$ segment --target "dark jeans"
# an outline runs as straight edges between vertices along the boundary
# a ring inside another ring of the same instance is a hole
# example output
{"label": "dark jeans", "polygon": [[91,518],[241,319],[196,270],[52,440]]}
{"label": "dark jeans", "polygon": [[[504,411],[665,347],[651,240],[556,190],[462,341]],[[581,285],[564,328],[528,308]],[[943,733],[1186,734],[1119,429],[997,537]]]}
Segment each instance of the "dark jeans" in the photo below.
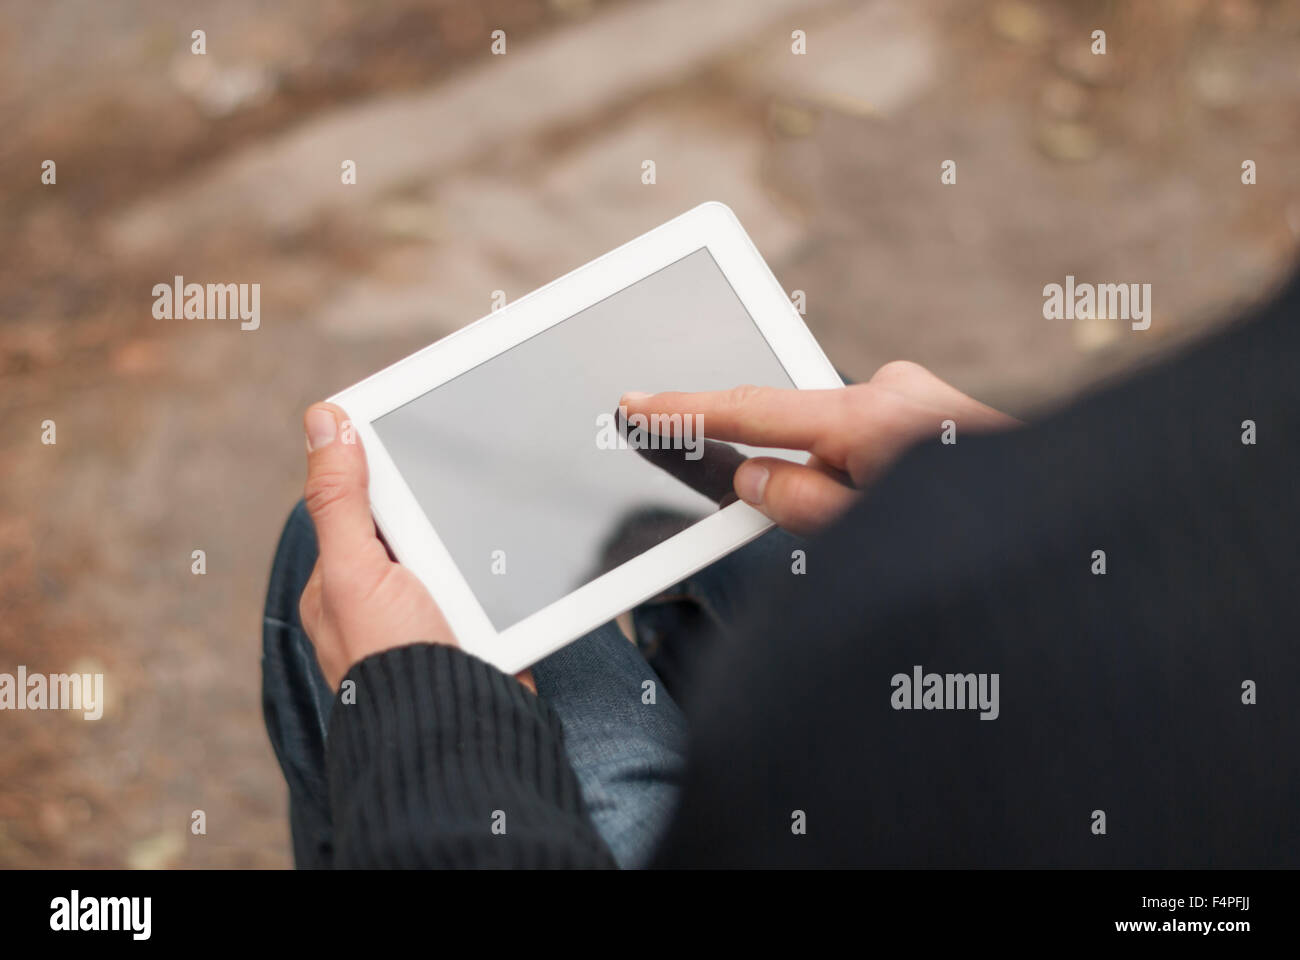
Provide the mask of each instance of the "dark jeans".
{"label": "dark jeans", "polygon": [[[559,715],[564,731],[566,754],[577,775],[590,816],[620,866],[645,864],[673,809],[684,763],[686,726],[679,707],[641,653],[611,622],[563,648],[532,667],[537,691]],[[263,622],[263,707],[268,733],[289,787],[289,813],[295,864],[302,869],[332,865],[332,832],[325,758],[327,729],[333,698],[299,618],[298,602],[318,555],[313,523],[300,501],[288,518],[273,563]],[[679,585],[673,592],[689,599],[713,629],[725,629],[743,602],[750,583],[779,566],[788,566],[793,539],[775,529]],[[673,608],[651,604],[637,610],[639,634],[642,621],[658,635],[684,624]],[[647,679],[655,684],[654,704],[645,704],[643,693]]]}

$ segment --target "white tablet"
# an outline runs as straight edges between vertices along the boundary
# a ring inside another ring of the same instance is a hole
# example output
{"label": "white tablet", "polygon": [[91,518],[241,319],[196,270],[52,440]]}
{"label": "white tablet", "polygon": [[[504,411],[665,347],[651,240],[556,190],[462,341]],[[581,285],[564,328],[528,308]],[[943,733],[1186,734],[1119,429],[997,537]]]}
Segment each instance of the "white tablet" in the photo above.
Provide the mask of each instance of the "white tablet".
{"label": "white tablet", "polygon": [[[648,456],[640,433],[619,418],[615,443],[609,427],[623,392],[700,391],[750,384],[805,388],[836,388],[843,384],[731,210],[718,202],[701,205],[330,398],[348,412],[367,454],[373,515],[393,554],[429,588],[463,648],[507,672],[519,671],[751,540],[771,525],[758,511],[690,479],[700,460],[685,429],[675,435],[679,449]],[[678,455],[680,470],[664,459]]]}

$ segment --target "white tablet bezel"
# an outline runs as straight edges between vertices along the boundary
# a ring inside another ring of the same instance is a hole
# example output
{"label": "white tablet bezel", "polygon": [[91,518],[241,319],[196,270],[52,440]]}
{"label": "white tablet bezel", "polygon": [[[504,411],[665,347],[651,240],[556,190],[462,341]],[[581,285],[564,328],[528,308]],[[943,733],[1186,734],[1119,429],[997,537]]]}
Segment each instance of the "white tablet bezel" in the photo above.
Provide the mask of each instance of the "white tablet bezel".
{"label": "white tablet bezel", "polygon": [[742,502],[735,502],[500,632],[494,627],[373,428],[374,420],[705,246],[797,388],[841,388],[841,380],[732,211],[723,204],[711,201],[691,210],[329,398],[347,412],[364,447],[369,467],[371,511],[393,554],[429,588],[462,648],[507,672],[517,672],[755,538],[772,525],[761,513]]}

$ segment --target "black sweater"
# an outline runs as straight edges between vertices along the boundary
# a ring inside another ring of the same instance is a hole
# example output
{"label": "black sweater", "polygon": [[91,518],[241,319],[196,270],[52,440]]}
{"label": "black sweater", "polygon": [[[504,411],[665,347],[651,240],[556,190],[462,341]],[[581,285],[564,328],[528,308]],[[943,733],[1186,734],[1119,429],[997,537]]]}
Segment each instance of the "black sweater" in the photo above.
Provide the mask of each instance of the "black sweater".
{"label": "black sweater", "polygon": [[[656,856],[658,865],[1300,865],[1300,648],[1297,616],[1300,450],[1300,284],[1294,283],[1273,306],[1146,372],[1015,432],[924,444],[907,454],[844,519],[808,546],[806,575],[776,569],[751,623],[713,657],[695,695],[688,772],[676,817]],[[514,866],[611,865],[610,858],[585,813],[554,713],[513,679],[455,648],[421,645],[372,656],[352,669],[357,703],[333,710],[328,759],[339,865]],[[998,717],[984,721],[971,709],[903,709],[899,681],[919,666],[925,674],[998,674]],[[505,836],[488,829],[497,809],[508,817]],[[1242,443],[1245,420],[1255,421],[1257,443]]]}

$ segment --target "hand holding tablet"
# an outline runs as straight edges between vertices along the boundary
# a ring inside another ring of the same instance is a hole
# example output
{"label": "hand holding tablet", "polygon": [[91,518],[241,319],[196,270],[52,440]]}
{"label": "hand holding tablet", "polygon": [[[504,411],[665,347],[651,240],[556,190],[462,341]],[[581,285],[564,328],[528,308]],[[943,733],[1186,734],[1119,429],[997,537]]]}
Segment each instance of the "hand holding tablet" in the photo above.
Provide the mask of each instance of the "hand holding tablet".
{"label": "hand holding tablet", "polygon": [[[417,642],[454,643],[509,672],[516,672],[755,537],[774,521],[795,532],[811,532],[836,517],[903,448],[960,419],[963,429],[996,430],[1019,422],[972,399],[913,363],[887,363],[867,383],[844,387],[729,212],[709,203],[357,385],[324,404],[308,411],[308,505],[319,532],[320,559],[301,601],[302,618],[331,686],[358,660],[383,649]],[[658,387],[658,394],[625,390],[628,383]],[[397,563],[374,532],[380,528]]]}
{"label": "hand holding tablet", "polygon": [[[331,398],[351,417],[369,468],[369,497],[374,519],[394,555],[434,596],[460,646],[508,672],[516,672],[754,538],[771,522],[745,503],[718,501],[635,450],[602,444],[602,420],[626,390],[712,391],[744,383],[790,388],[838,388],[842,383],[731,212],[719,204],[705,204]],[[635,556],[625,558],[610,540],[639,523],[652,533]],[[763,451],[801,461],[807,454],[738,447],[740,457]]]}
{"label": "hand holding tablet", "polygon": [[346,413],[333,405],[319,404],[309,408],[304,419],[308,453],[308,475],[304,499],[313,520],[319,549],[316,564],[299,600],[300,619],[313,644],[321,670],[331,688],[337,690],[350,666],[372,653],[417,642],[455,643],[455,639],[430,591],[405,567],[392,561],[375,531],[370,511],[365,454],[358,444],[345,441]]}

